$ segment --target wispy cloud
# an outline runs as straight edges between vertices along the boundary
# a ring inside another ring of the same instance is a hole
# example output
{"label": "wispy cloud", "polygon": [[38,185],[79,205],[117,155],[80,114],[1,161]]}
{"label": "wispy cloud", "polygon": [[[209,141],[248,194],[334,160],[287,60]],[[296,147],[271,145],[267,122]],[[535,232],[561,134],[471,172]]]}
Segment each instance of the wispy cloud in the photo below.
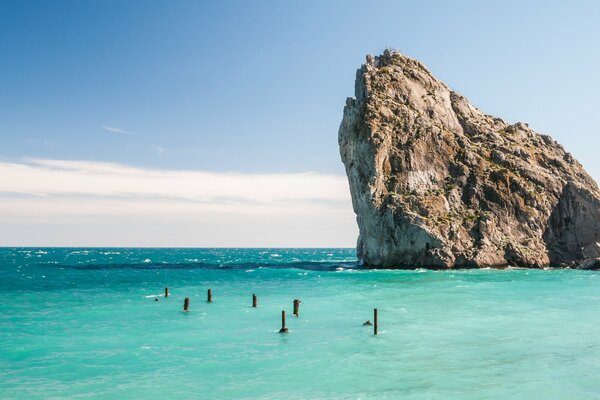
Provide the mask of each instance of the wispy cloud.
{"label": "wispy cloud", "polygon": [[[0,162],[0,222],[13,228],[0,231],[0,245],[155,245],[232,246],[327,246],[352,245],[356,234],[355,219],[351,206],[346,177],[313,173],[256,174],[222,173],[194,170],[166,170],[138,168],[115,163],[40,159],[29,159],[18,162]],[[30,242],[42,226],[57,228],[37,242]],[[58,235],[59,228],[66,229],[67,222],[69,230]]]}
{"label": "wispy cloud", "polygon": [[101,128],[106,131],[112,133],[126,135],[134,135],[134,133],[121,128],[108,126],[102,126]]}
{"label": "wispy cloud", "polygon": [[27,143],[31,145],[41,145],[45,147],[49,147],[52,143],[51,140],[44,138],[45,139],[33,138],[29,138],[28,140],[27,138]]}
{"label": "wispy cloud", "polygon": [[160,156],[165,153],[166,149],[156,144],[152,144],[152,147],[155,152],[158,156]]}

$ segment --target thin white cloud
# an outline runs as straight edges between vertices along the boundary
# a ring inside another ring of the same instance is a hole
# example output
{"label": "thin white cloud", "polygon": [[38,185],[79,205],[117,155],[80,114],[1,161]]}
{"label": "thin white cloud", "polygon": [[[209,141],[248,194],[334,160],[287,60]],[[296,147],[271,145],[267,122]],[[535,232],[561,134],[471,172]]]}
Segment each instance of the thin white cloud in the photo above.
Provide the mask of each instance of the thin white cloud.
{"label": "thin white cloud", "polygon": [[135,133],[122,129],[122,128],[107,126],[102,126],[102,129],[108,132],[113,133],[127,135],[132,135]]}
{"label": "thin white cloud", "polygon": [[105,162],[33,159],[17,162],[0,162],[0,223],[12,229],[0,230],[0,245],[104,245],[121,246],[132,245],[213,246],[352,246],[356,236],[355,218],[351,206],[346,177],[315,173],[247,174],[231,172],[221,173],[193,170],[165,170],[140,168]]}
{"label": "thin white cloud", "polygon": [[153,144],[152,147],[155,152],[158,156],[161,156],[166,150],[166,149],[156,144]]}

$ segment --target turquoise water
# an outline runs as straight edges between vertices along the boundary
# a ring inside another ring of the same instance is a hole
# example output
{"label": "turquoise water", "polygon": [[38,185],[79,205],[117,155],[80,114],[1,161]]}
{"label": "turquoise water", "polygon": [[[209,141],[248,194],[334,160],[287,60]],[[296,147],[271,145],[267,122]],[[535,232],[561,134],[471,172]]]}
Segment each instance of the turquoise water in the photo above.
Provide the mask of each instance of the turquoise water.
{"label": "turquoise water", "polygon": [[[349,249],[0,249],[0,399],[98,398],[103,399],[591,399],[600,399],[600,272],[564,270],[367,271],[355,268],[355,252]],[[373,307],[379,308],[379,336],[361,324],[372,317]],[[281,309],[287,310],[289,334],[279,334]],[[302,299],[299,318],[291,317],[292,300]],[[190,298],[190,313],[181,312],[185,296]],[[258,295],[259,308],[250,308],[252,292]],[[213,303],[206,303],[206,289],[213,288]],[[170,287],[170,298],[161,297],[165,286]]]}

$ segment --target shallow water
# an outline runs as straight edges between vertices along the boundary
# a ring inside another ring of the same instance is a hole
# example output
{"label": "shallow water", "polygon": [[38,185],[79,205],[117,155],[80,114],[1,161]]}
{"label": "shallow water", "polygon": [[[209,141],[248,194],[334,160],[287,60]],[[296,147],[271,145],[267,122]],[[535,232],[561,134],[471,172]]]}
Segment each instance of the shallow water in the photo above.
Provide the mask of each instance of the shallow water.
{"label": "shallow water", "polygon": [[[349,249],[0,249],[0,399],[96,398],[251,399],[600,399],[600,272],[557,270],[371,271],[356,268],[354,251]],[[379,308],[380,335],[361,324],[372,317],[373,307]],[[281,309],[288,310],[289,335],[279,334]],[[292,300],[302,299],[299,318],[291,317]],[[184,296],[191,298],[190,313],[181,312]],[[252,292],[258,295],[259,308],[250,308]],[[213,288],[213,303],[206,303],[206,289]],[[170,298],[161,297],[165,286],[170,287]]]}

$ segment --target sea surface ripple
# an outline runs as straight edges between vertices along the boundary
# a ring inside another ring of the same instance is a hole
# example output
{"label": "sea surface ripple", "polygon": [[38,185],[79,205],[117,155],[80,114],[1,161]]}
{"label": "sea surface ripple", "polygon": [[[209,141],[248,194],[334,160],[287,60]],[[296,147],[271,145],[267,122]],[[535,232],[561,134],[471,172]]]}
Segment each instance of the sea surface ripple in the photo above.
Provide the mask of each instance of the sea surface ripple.
{"label": "sea surface ripple", "polygon": [[[0,399],[100,398],[133,399],[161,398],[186,399],[600,399],[600,273],[595,271],[510,269],[504,270],[367,270],[358,266],[354,249],[242,249],[24,248],[0,248]],[[373,308],[379,309],[379,336],[361,324],[372,317]],[[287,311],[288,334],[278,334],[282,309]],[[299,318],[291,316],[293,299],[301,299]],[[182,312],[183,298],[190,297],[190,313]],[[206,303],[206,289],[212,288],[213,303]],[[258,295],[258,308],[251,308],[252,293]],[[164,288],[169,287],[170,297],[164,298]]]}

